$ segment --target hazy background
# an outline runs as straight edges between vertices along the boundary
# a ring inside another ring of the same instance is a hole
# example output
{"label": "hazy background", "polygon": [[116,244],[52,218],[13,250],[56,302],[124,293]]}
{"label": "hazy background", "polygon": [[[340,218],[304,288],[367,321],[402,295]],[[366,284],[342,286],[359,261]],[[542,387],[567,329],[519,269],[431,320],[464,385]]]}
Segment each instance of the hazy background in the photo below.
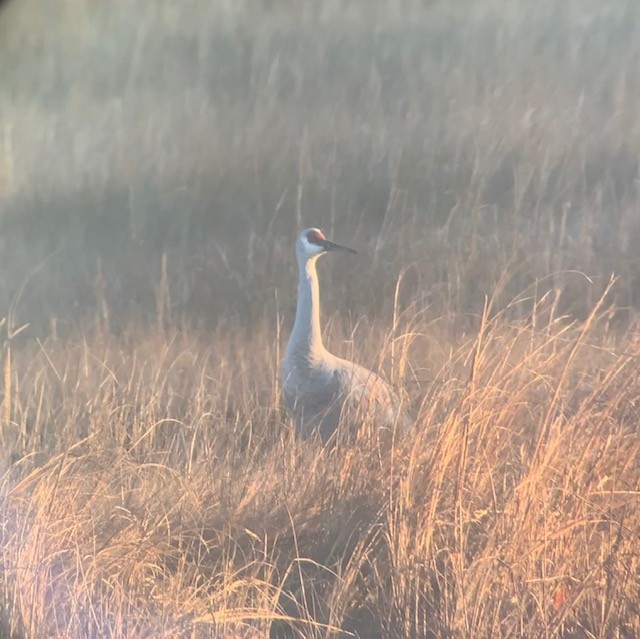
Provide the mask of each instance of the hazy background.
{"label": "hazy background", "polygon": [[[30,322],[30,334],[87,330],[99,323],[119,332],[132,321],[155,322],[162,305],[165,321],[216,326],[223,316],[246,324],[293,313],[296,268],[291,245],[298,229],[313,224],[363,252],[357,260],[341,259],[323,267],[327,304],[371,316],[386,311],[399,271],[413,265],[404,290],[437,314],[478,312],[502,274],[509,273],[504,297],[509,300],[537,279],[547,277],[537,291],[564,286],[563,310],[581,315],[614,271],[618,274],[617,301],[622,308],[640,305],[640,218],[637,189],[640,142],[640,8],[635,0],[567,1],[341,2],[112,0],[108,2],[23,0],[7,4],[0,16],[0,307],[7,309],[27,276],[15,322]],[[577,275],[548,275],[574,268],[594,278],[595,287]]]}

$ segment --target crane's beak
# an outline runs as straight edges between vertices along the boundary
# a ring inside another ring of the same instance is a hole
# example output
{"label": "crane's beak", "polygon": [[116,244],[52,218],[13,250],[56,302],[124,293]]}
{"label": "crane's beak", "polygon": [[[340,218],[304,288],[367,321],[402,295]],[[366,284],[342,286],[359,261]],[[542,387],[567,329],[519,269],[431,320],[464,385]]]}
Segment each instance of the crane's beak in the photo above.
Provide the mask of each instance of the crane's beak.
{"label": "crane's beak", "polygon": [[326,239],[322,239],[319,244],[327,251],[339,251],[346,252],[352,254],[357,254],[357,251],[353,249],[330,241]]}

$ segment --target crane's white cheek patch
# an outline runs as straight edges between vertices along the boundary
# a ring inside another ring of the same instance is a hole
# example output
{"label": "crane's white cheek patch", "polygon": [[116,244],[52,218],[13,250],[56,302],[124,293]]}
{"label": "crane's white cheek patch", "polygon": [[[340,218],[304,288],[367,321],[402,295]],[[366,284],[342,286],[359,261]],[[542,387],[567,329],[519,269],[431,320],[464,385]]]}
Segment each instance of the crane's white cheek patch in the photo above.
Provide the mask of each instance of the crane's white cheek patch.
{"label": "crane's white cheek patch", "polygon": [[305,252],[309,254],[318,254],[324,251],[322,247],[315,244],[310,243],[306,237],[303,237],[302,240]]}

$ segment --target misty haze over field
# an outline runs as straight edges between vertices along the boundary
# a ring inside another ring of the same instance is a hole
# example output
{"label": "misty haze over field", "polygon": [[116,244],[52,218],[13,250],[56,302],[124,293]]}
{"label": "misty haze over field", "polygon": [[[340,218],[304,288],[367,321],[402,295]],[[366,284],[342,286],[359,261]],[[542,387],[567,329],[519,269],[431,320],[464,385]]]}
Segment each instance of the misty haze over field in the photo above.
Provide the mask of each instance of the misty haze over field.
{"label": "misty haze over field", "polygon": [[[294,290],[289,246],[298,229],[315,223],[375,253],[374,276],[358,284],[363,301],[376,299],[386,277],[411,262],[430,274],[421,293],[438,311],[476,312],[508,265],[512,276],[506,294],[508,300],[536,279],[571,268],[582,271],[604,286],[613,271],[621,278],[617,292],[622,306],[640,304],[640,216],[637,210],[638,160],[640,148],[638,11],[634,1],[592,2],[355,2],[287,3],[130,1],[50,3],[26,0],[7,5],[0,21],[1,205],[2,234],[0,299],[6,307],[26,275],[46,259],[46,268],[30,281],[22,301],[23,319],[45,333],[53,316],[63,327],[85,319],[91,324],[104,301],[116,323],[156,315],[153,285],[161,280],[164,253],[172,292],[171,309],[177,319],[215,324],[227,313],[251,320],[266,312],[275,314],[274,288],[284,282],[279,298],[290,307]],[[566,300],[566,310],[583,311],[584,282],[569,278],[576,296]],[[454,272],[446,263],[453,250],[467,266]],[[542,288],[563,284],[551,277]],[[246,255],[261,266],[256,274]]]}

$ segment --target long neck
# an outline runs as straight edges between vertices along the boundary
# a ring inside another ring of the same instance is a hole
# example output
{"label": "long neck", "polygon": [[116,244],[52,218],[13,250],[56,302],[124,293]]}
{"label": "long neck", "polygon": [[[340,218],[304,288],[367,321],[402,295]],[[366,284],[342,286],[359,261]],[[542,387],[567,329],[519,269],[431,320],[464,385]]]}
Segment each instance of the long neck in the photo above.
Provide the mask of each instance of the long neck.
{"label": "long neck", "polygon": [[296,315],[293,329],[290,340],[290,346],[296,354],[308,359],[320,357],[326,352],[323,345],[320,324],[320,310],[319,285],[316,267],[316,259],[309,259],[299,264],[299,282]]}

